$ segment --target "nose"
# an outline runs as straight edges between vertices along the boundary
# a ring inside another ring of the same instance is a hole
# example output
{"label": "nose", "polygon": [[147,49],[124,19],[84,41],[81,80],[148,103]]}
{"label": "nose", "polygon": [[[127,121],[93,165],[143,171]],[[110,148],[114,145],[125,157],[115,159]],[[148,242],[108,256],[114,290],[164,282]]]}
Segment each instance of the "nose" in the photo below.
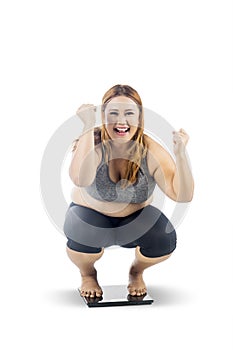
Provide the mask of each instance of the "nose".
{"label": "nose", "polygon": [[117,120],[117,123],[122,124],[126,124],[126,118],[124,114],[125,113],[119,113]]}

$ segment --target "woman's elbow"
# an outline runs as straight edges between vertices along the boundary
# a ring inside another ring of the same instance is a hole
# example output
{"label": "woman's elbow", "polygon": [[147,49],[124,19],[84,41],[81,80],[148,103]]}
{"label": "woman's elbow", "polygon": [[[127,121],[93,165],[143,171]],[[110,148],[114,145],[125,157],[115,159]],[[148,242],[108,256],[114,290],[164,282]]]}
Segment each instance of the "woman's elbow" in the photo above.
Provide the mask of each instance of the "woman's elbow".
{"label": "woman's elbow", "polygon": [[176,201],[176,202],[181,203],[188,203],[192,201],[193,197],[189,197],[185,198],[178,198]]}
{"label": "woman's elbow", "polygon": [[184,196],[180,195],[176,195],[174,200],[179,203],[187,203],[192,201],[193,199],[193,193],[189,193],[191,194],[182,195]]}

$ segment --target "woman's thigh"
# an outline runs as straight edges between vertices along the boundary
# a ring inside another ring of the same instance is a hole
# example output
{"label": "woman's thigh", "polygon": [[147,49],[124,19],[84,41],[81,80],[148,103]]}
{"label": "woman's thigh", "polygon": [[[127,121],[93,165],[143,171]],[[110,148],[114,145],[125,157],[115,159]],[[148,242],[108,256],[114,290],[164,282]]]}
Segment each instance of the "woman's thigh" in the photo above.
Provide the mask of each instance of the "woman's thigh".
{"label": "woman's thigh", "polygon": [[142,254],[147,257],[158,257],[163,256],[169,254],[175,250],[176,246],[176,232],[174,228],[168,218],[158,209],[150,205],[149,211],[150,215],[154,215],[156,219],[149,229],[145,233],[142,229],[142,235],[133,241],[129,243],[121,246],[128,248],[132,248],[138,246],[139,246]]}
{"label": "woman's thigh", "polygon": [[68,239],[70,239],[73,246],[75,246],[74,242],[75,242],[84,246],[95,248],[98,248],[110,246],[114,244],[114,234],[112,224],[108,217],[94,210],[78,205],[74,205],[72,202],[67,211],[63,228],[64,232]]}

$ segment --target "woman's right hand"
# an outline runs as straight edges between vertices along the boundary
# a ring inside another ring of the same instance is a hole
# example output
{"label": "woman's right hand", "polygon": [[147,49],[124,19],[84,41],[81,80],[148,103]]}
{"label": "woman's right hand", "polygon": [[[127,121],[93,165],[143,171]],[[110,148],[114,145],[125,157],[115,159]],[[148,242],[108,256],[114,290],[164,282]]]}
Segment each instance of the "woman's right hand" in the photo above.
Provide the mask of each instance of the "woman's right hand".
{"label": "woman's right hand", "polygon": [[93,127],[95,126],[96,118],[96,106],[95,106],[92,104],[84,104],[80,106],[77,111],[76,114],[81,120],[84,124],[84,126]]}

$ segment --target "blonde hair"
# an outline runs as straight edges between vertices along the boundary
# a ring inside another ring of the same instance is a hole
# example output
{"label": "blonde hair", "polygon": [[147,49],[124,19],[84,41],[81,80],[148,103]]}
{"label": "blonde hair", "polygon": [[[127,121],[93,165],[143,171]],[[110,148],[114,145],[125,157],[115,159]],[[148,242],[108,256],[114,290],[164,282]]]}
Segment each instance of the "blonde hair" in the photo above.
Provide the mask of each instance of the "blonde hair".
{"label": "blonde hair", "polygon": [[[104,115],[106,106],[114,97],[121,96],[125,96],[133,100],[137,105],[139,109],[139,122],[137,130],[132,139],[131,138],[132,143],[129,150],[129,154],[130,159],[127,160],[127,166],[126,171],[124,176],[124,180],[128,180],[122,182],[122,188],[127,187],[130,183],[134,183],[137,179],[138,172],[140,168],[142,158],[144,158],[147,152],[147,148],[144,136],[144,115],[142,103],[141,99],[137,91],[128,85],[119,85],[119,84],[110,88],[104,95],[102,99],[102,106],[101,110],[102,122],[102,126],[94,128],[94,140],[96,145],[102,142],[102,145],[105,156],[105,162],[108,163],[111,158],[111,140],[106,129],[104,121],[106,115]],[[76,149],[77,145],[78,139],[74,141],[72,152]]]}

